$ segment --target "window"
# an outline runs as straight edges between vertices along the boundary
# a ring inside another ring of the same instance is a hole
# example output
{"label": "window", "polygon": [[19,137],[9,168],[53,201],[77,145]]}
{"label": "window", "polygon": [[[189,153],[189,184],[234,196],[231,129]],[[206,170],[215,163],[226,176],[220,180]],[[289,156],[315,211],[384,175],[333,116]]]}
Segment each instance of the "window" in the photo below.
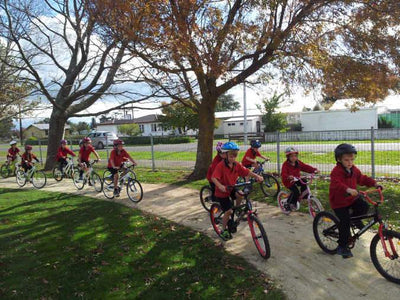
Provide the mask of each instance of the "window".
{"label": "window", "polygon": [[151,130],[152,132],[156,132],[157,130],[157,124],[151,124]]}
{"label": "window", "polygon": [[139,124],[140,133],[141,131],[143,134],[144,130],[144,125],[143,124]]}
{"label": "window", "polygon": [[45,130],[45,136],[48,136],[49,132],[49,130]]}
{"label": "window", "polygon": [[240,125],[243,126],[245,124],[241,122]]}

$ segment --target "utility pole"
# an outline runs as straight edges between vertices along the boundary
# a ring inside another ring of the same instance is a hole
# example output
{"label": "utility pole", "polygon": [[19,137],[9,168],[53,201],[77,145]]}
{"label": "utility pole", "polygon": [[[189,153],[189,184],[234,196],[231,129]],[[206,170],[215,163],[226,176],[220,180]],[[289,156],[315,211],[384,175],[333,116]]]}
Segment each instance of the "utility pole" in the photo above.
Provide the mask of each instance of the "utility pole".
{"label": "utility pole", "polygon": [[[244,119],[244,144],[247,145],[247,138],[248,140],[247,133],[247,111],[246,94],[246,84],[244,79],[243,84],[243,101]],[[243,71],[245,68],[245,63],[243,60]]]}
{"label": "utility pole", "polygon": [[23,136],[22,123],[21,108],[21,104],[18,104],[19,114],[19,130],[20,140],[20,144],[23,145]]}

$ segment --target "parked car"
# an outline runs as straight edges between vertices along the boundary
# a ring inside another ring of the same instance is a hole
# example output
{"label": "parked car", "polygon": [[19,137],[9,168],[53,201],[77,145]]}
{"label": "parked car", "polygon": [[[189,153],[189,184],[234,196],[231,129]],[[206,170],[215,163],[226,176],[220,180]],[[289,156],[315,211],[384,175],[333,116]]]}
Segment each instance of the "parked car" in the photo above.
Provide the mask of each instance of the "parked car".
{"label": "parked car", "polygon": [[110,146],[113,145],[113,141],[119,138],[112,132],[102,131],[94,131],[96,132],[91,132],[88,136],[92,141],[92,145],[97,149],[102,149],[106,146]]}

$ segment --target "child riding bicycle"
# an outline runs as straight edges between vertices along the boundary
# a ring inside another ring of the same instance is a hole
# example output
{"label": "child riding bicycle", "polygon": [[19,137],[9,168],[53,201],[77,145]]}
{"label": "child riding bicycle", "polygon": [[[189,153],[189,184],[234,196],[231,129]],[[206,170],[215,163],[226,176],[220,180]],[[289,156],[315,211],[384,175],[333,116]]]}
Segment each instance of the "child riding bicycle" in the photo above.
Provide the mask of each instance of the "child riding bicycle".
{"label": "child riding bicycle", "polygon": [[220,162],[226,158],[226,150],[222,150],[223,143],[222,142],[218,142],[216,146],[217,155],[214,158],[210,166],[209,167],[206,177],[209,182],[211,188],[212,194],[213,199],[215,195],[215,185],[213,181],[212,180],[212,175],[216,167]]}
{"label": "child riding bicycle", "polygon": [[7,158],[7,164],[9,165],[17,159],[17,155],[20,156],[19,152],[20,152],[19,148],[17,148],[17,142],[14,140],[9,143],[11,147],[8,149]]}
{"label": "child riding bicycle", "polygon": [[242,193],[234,189],[229,189],[229,186],[235,185],[239,176],[245,177],[250,176],[261,182],[263,181],[263,177],[256,174],[244,167],[239,163],[236,160],[239,150],[239,148],[237,144],[233,142],[226,142],[221,148],[221,150],[227,152],[227,157],[216,166],[211,178],[216,187],[215,192],[216,199],[220,202],[222,209],[225,213],[223,217],[223,230],[221,234],[223,238],[229,239],[231,237],[227,229],[227,225],[229,218],[233,211],[230,199],[235,200],[236,198],[236,206],[240,204],[243,197]]}
{"label": "child riding bicycle", "polygon": [[[339,239],[337,253],[344,258],[349,258],[353,256],[348,246],[348,242],[350,237],[350,218],[366,214],[368,210],[369,205],[358,196],[357,185],[381,188],[374,179],[362,174],[360,170],[353,164],[357,153],[356,148],[352,145],[344,143],[337,146],[334,151],[335,159],[337,163],[330,175],[331,180],[329,190],[329,200],[331,208],[333,209],[340,222],[338,227],[339,233]],[[358,221],[355,226],[361,229],[363,226],[362,221]],[[352,214],[350,212],[351,208]]]}
{"label": "child riding bicycle", "polygon": [[258,140],[252,139],[250,142],[250,147],[246,152],[242,160],[242,165],[248,168],[252,167],[256,168],[257,166],[257,157],[260,157],[265,160],[269,160],[269,158],[262,155],[261,154],[258,149],[261,147],[261,142]]}
{"label": "child riding bicycle", "polygon": [[[283,185],[291,191],[291,193],[284,208],[288,211],[297,209],[300,193],[304,192],[308,187],[300,181],[294,181],[295,178],[299,178],[302,171],[308,173],[318,173],[318,169],[304,163],[297,158],[299,153],[297,149],[293,147],[288,147],[285,151],[285,153],[287,160],[283,163],[281,173]],[[301,191],[297,188],[300,187]],[[303,180],[304,183],[307,181]]]}
{"label": "child riding bicycle", "polygon": [[120,191],[120,187],[118,187],[118,183],[119,177],[118,170],[121,169],[123,162],[128,160],[131,161],[134,166],[138,165],[137,164],[131,157],[125,149],[123,149],[124,142],[122,140],[118,139],[113,142],[114,149],[111,151],[110,156],[108,163],[108,169],[111,173],[113,177],[114,187],[114,196],[119,197]]}
{"label": "child riding bicycle", "polygon": [[70,155],[74,157],[76,156],[74,152],[68,148],[67,144],[69,143],[64,139],[60,141],[60,146],[58,149],[56,157],[56,161],[60,162],[59,163],[59,170],[62,172],[63,167],[67,165],[67,156]]}
{"label": "child riding bicycle", "polygon": [[36,160],[36,162],[39,162],[39,160],[32,152],[32,146],[30,145],[26,145],[25,147],[25,151],[22,155],[22,166],[23,168],[25,173],[32,168],[33,164],[33,160]]}
{"label": "child riding bicycle", "polygon": [[82,145],[79,152],[78,161],[81,168],[79,175],[79,180],[82,180],[83,172],[87,172],[89,164],[89,158],[91,153],[95,154],[97,160],[99,161],[101,160],[98,154],[95,150],[93,146],[91,144],[91,139],[88,137],[86,137],[82,139]]}

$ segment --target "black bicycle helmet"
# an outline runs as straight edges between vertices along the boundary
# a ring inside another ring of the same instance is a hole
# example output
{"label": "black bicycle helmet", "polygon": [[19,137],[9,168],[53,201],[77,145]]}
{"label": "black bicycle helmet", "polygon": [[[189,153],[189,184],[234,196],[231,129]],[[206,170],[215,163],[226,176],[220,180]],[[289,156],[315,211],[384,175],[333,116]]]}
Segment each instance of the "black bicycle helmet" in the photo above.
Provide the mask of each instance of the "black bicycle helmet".
{"label": "black bicycle helmet", "polygon": [[252,139],[250,143],[251,147],[256,148],[260,148],[261,146],[261,142],[259,140],[253,139]]}
{"label": "black bicycle helmet", "polygon": [[357,150],[356,149],[353,145],[345,143],[344,143],[337,146],[334,151],[335,156],[335,160],[338,161],[338,159],[340,159],[343,154],[357,154]]}

